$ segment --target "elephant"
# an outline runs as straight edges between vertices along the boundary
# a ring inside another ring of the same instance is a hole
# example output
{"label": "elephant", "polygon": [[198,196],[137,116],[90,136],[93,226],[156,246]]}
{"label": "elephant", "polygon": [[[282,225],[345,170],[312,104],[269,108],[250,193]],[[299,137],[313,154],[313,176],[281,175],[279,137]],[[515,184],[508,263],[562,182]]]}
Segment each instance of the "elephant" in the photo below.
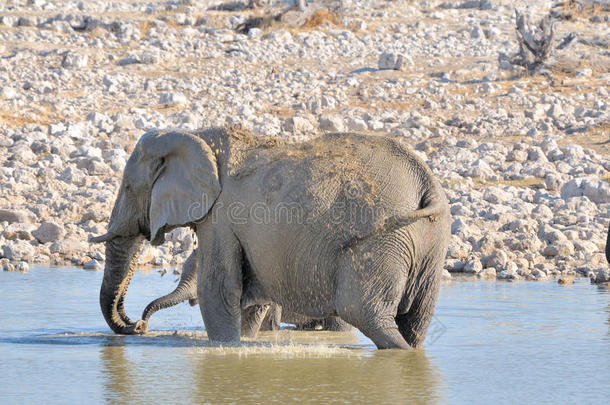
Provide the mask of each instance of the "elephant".
{"label": "elephant", "polygon": [[[178,284],[172,292],[156,299],[147,305],[143,312],[141,320],[147,323],[152,315],[159,310],[173,306],[188,300],[191,306],[198,304],[197,293],[197,275],[198,271],[197,260],[198,252],[195,248],[184,263],[180,279]],[[313,319],[297,314],[283,312],[279,305],[272,303],[265,312],[264,318],[259,330],[279,330],[281,321],[294,324],[297,330],[312,330],[345,331],[351,330],[351,326],[337,317],[331,317],[323,319]],[[251,337],[256,334],[255,326],[259,324],[257,317],[266,309],[252,307],[250,311],[242,310],[242,336]]]}
{"label": "elephant", "polygon": [[605,249],[605,254],[608,262],[610,265],[610,224],[609,224],[607,236],[607,239]]}
{"label": "elephant", "polygon": [[124,298],[134,271],[139,246],[146,237],[154,246],[163,243],[166,233],[177,227],[192,226],[197,235],[199,252],[198,256],[197,297],[209,340],[222,343],[240,342],[242,310],[275,302],[285,310],[316,319],[337,316],[358,329],[380,349],[421,347],[436,304],[444,261],[450,236],[450,214],[445,193],[429,167],[415,153],[390,137],[348,133],[327,134],[294,145],[275,138],[258,137],[239,126],[192,131],[173,129],[147,131],[137,142],[127,162],[105,235],[91,238],[92,242],[105,242],[106,260],[100,295],[100,306],[106,322],[116,334],[140,334],[146,331],[146,321],[131,321],[124,311]]}

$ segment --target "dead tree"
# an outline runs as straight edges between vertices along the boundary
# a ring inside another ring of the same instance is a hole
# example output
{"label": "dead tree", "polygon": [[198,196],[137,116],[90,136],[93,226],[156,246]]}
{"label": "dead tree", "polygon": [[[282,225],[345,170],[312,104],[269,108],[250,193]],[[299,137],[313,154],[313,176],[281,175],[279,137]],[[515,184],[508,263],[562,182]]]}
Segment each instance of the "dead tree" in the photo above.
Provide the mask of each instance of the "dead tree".
{"label": "dead tree", "polygon": [[540,71],[544,66],[546,61],[551,55],[553,38],[554,34],[553,27],[553,23],[550,15],[545,16],[536,25],[531,25],[528,17],[516,10],[516,34],[519,45],[519,53],[514,56],[511,63],[515,65],[523,66],[530,72]]}

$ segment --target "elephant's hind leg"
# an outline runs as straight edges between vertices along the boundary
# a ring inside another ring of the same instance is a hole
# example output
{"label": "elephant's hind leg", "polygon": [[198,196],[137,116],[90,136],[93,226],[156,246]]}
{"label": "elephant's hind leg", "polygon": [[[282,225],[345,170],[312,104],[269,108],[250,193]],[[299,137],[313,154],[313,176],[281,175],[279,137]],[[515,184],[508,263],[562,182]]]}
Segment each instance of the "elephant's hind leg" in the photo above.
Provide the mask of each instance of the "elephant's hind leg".
{"label": "elephant's hind leg", "polygon": [[366,336],[371,339],[378,349],[410,349],[410,346],[401,334],[395,321],[391,306],[384,305],[380,306],[374,306],[354,300],[350,301],[343,298],[339,301],[341,306],[336,309],[343,320],[351,324],[357,328]]}
{"label": "elephant's hind leg", "polygon": [[336,301],[335,305],[337,313],[341,319],[357,328],[366,336],[372,340],[379,349],[407,349],[411,348],[400,332],[396,323],[395,318],[401,297],[404,292],[405,280],[404,263],[399,263],[390,256],[383,256],[377,255],[373,259],[369,256],[351,253],[342,258],[339,271],[341,274],[337,288]]}
{"label": "elephant's hind leg", "polygon": [[253,305],[243,310],[242,312],[241,335],[248,338],[255,338],[264,320],[270,309],[270,305]]}
{"label": "elephant's hind leg", "polygon": [[437,254],[437,257],[430,262],[423,260],[423,266],[429,266],[426,271],[420,272],[420,279],[417,281],[419,285],[415,298],[407,313],[396,315],[396,321],[400,332],[405,339],[412,347],[417,348],[423,347],[427,329],[431,321],[438,296],[440,285],[439,280],[444,259],[444,252]]}

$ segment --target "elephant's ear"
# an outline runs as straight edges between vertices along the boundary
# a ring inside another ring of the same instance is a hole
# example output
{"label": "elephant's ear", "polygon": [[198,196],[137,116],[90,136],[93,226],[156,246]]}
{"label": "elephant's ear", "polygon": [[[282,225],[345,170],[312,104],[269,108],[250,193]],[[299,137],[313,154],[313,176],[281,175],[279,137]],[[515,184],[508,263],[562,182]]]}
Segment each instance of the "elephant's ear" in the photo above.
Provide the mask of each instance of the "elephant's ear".
{"label": "elephant's ear", "polygon": [[144,135],[140,141],[143,155],[151,157],[151,171],[154,183],[152,187],[149,216],[150,220],[151,242],[155,245],[161,244],[165,232],[175,227],[187,225],[200,220],[208,213],[221,191],[216,159],[214,154],[206,142],[194,135],[179,131],[151,132]]}

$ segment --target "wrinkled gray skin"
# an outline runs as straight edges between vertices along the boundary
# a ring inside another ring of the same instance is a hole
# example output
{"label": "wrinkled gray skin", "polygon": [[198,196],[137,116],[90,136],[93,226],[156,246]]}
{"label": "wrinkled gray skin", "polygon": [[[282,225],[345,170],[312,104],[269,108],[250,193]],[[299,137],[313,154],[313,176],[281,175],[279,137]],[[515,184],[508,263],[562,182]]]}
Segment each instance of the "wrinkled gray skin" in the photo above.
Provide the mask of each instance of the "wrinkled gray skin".
{"label": "wrinkled gray skin", "polygon": [[[197,294],[197,275],[198,271],[197,260],[198,252],[196,248],[187,259],[183,265],[181,277],[177,286],[172,292],[156,299],[149,303],[143,312],[142,321],[147,323],[152,315],[159,310],[174,306],[186,300],[193,306],[198,303]],[[331,317],[323,319],[312,319],[301,315],[283,312],[279,305],[273,303],[268,308],[259,330],[279,330],[281,321],[294,324],[298,330],[313,330],[346,331],[351,330],[351,326],[337,317]],[[257,332],[252,330],[259,324],[257,317],[261,315],[258,312],[265,309],[257,308],[256,310],[242,311],[242,336],[253,337]]]}
{"label": "wrinkled gray skin", "polygon": [[[133,334],[146,332],[146,321],[133,322],[125,314],[123,304],[142,237],[148,238],[153,245],[162,244],[165,233],[179,226],[192,226],[196,230],[199,248],[197,294],[209,339],[218,342],[239,342],[242,331],[242,310],[258,312],[257,321],[272,301],[280,305],[284,310],[316,319],[337,316],[360,330],[380,348],[422,347],[438,294],[442,268],[450,235],[448,205],[441,186],[424,163],[394,140],[382,137],[347,134],[326,135],[304,143],[289,145],[253,137],[240,127],[190,132],[176,130],[150,131],[139,140],[125,167],[124,176],[109,222],[107,233],[91,240],[106,243],[106,265],[100,293],[100,305],[107,323],[115,333]],[[260,325],[249,325],[257,331]]]}

